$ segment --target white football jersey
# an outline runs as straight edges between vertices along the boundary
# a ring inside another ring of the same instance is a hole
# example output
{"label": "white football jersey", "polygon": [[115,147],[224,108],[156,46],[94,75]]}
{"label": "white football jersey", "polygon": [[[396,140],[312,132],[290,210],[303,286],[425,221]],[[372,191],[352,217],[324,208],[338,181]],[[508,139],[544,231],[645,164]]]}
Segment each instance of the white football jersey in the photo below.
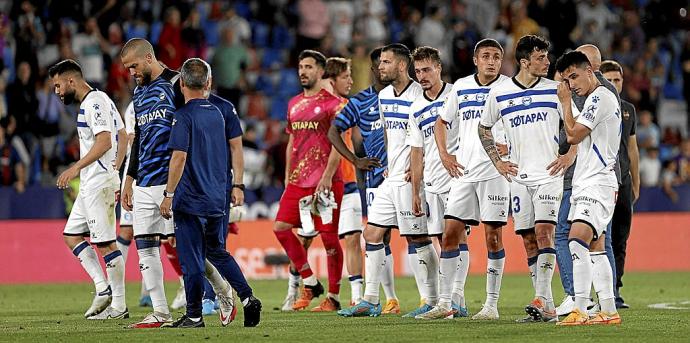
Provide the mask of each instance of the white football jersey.
{"label": "white football jersey", "polygon": [[388,182],[400,185],[405,184],[405,174],[409,166],[410,154],[410,148],[405,142],[407,134],[412,103],[424,92],[422,88],[416,81],[410,81],[410,84],[403,90],[401,94],[395,94],[395,90],[393,86],[389,85],[379,92],[379,106],[381,115],[384,125],[388,163]]}
{"label": "white football jersey", "polygon": [[[457,80],[453,85],[451,92],[448,96],[441,112],[441,118],[458,131],[457,144],[458,148],[455,154],[458,162],[465,168],[459,181],[468,182],[475,182],[487,180],[497,177],[498,173],[483,147],[478,134],[478,127],[488,94],[491,89],[509,78],[500,74],[495,80],[486,85],[482,86],[475,74]],[[506,140],[502,122],[498,121],[492,128],[493,137],[497,143],[506,144]]]}
{"label": "white football jersey", "polygon": [[114,184],[115,180],[119,181],[117,174],[113,167],[116,156],[117,148],[117,129],[124,126],[115,105],[105,92],[97,90],[92,90],[85,97],[80,106],[77,118],[77,126],[80,144],[80,158],[84,158],[96,142],[96,135],[102,132],[109,132],[111,143],[111,148],[102,156],[98,160],[83,168],[80,172],[80,189],[89,190],[97,189],[107,185],[119,187],[119,184]]}
{"label": "white football jersey", "polygon": [[430,99],[423,93],[412,105],[409,130],[406,144],[413,147],[424,148],[424,190],[434,193],[440,193],[447,192],[450,188],[451,177],[442,164],[434,136],[435,124],[446,97],[449,93],[451,89],[451,85],[443,82],[443,86],[436,99]]}
{"label": "white football jersey", "polygon": [[578,188],[592,186],[609,186],[618,188],[618,184],[614,169],[620,144],[621,126],[621,111],[619,103],[615,95],[609,90],[600,85],[587,98],[581,114],[576,118],[576,122],[581,124],[592,130],[578,146],[576,166],[573,177],[573,187]]}
{"label": "white football jersey", "polygon": [[502,121],[510,148],[509,160],[518,165],[518,174],[513,180],[527,186],[546,184],[562,176],[558,175],[550,176],[546,167],[558,157],[559,124],[562,114],[561,107],[557,94],[558,82],[543,78],[538,79],[530,89],[520,85],[516,79],[512,78],[501,83],[490,90],[481,118],[481,125],[491,127],[497,122]]}

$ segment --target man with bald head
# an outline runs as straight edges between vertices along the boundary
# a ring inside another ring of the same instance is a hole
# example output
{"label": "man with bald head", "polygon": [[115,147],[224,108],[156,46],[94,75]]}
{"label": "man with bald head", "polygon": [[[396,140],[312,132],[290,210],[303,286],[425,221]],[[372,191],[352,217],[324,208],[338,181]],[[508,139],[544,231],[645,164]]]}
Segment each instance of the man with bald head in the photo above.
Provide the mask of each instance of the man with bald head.
{"label": "man with bald head", "polygon": [[[572,311],[574,304],[574,295],[571,254],[568,245],[568,240],[570,228],[567,218],[570,211],[570,199],[572,192],[572,180],[575,167],[575,162],[567,170],[564,176],[564,192],[561,200],[561,204],[555,238],[556,242],[557,260],[559,267],[560,276],[566,297],[556,311],[559,316],[568,314]],[[599,70],[602,60],[600,51],[595,45],[589,44],[578,46],[576,50],[586,55],[592,67],[594,74],[601,85],[614,94],[620,104],[620,99],[615,86],[608,81]],[[611,242],[611,235],[606,235],[605,250],[613,271],[613,275],[616,275],[615,264]],[[577,109],[578,113],[583,111],[586,96],[579,96],[573,89],[572,94],[572,102]],[[561,130],[559,141],[561,154],[566,153],[571,146],[567,142],[565,131]],[[620,169],[617,162],[615,168],[616,177],[620,181]],[[560,76],[561,75],[557,75],[557,80]],[[610,224],[608,229],[610,232]]]}

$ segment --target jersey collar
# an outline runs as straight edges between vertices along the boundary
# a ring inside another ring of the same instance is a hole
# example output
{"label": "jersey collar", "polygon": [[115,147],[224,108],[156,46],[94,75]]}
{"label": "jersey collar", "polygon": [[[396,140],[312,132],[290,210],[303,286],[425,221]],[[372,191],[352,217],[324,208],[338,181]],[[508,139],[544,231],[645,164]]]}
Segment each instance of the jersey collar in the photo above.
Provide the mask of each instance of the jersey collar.
{"label": "jersey collar", "polygon": [[432,99],[428,97],[425,91],[423,93],[424,98],[430,102],[432,102],[438,100],[444,92],[448,84],[446,82],[442,81],[443,85],[436,97],[437,98]]}
{"label": "jersey collar", "polygon": [[410,87],[413,82],[414,84],[414,80],[410,79],[409,82],[402,91],[398,94],[397,94],[395,89],[393,86],[393,92],[395,97],[399,97],[406,92],[406,90]]}
{"label": "jersey collar", "polygon": [[541,81],[541,77],[538,77],[536,81],[532,84],[528,86],[525,86],[520,83],[516,78],[515,76],[511,78],[515,85],[522,89],[530,89],[534,87]]}
{"label": "jersey collar", "polygon": [[484,85],[482,85],[478,77],[478,73],[475,73],[474,75],[474,79],[478,86],[482,87],[486,87],[489,86],[495,82],[500,78],[501,74],[499,73],[495,78]]}

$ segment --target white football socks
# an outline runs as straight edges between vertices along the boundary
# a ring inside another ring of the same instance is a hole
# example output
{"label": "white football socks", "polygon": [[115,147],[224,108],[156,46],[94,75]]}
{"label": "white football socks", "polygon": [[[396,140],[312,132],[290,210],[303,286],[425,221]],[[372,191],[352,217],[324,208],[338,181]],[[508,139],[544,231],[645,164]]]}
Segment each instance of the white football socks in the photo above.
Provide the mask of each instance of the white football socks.
{"label": "white football socks", "polygon": [[505,261],[505,250],[501,250],[494,253],[489,252],[489,256],[487,263],[486,297],[485,306],[488,306],[496,308],[498,303]]}
{"label": "white football socks", "polygon": [[118,250],[104,256],[107,276],[112,290],[112,299],[111,306],[118,311],[123,311],[126,309],[125,298],[125,262],[121,252]]}
{"label": "white football socks", "polygon": [[360,302],[362,297],[363,281],[363,279],[361,275],[357,275],[348,277],[351,289],[351,301],[354,305]]}
{"label": "white football socks", "polygon": [[593,282],[593,286],[597,294],[600,306],[602,311],[611,314],[618,312],[615,306],[615,299],[613,287],[613,279],[611,266],[605,251],[601,252],[590,252],[592,262]]}
{"label": "white football socks", "polygon": [[385,266],[383,272],[381,276],[381,282],[384,292],[385,296],[387,300],[398,300],[395,290],[394,265],[394,261],[393,256],[390,250],[390,246],[385,246]]}
{"label": "white football socks", "polygon": [[455,275],[454,285],[453,292],[453,301],[461,307],[466,307],[466,304],[464,294],[464,289],[469,269],[470,261],[470,256],[467,244],[459,244],[460,251],[458,265],[458,269]]}
{"label": "white football socks", "polygon": [[579,240],[570,239],[569,242],[569,247],[573,264],[573,284],[575,296],[575,308],[579,309],[581,312],[586,313],[589,300],[590,292],[592,285],[592,264],[588,245]]}
{"label": "white football socks", "polygon": [[170,314],[164,289],[163,276],[163,269],[160,254],[160,246],[154,246],[152,247],[138,248],[140,270],[150,295],[154,311],[165,314]]}
{"label": "white football socks", "polygon": [[386,258],[383,243],[366,243],[365,263],[366,279],[364,296],[364,300],[373,304],[379,304],[379,287],[381,275],[383,274],[386,262]]}
{"label": "white football socks", "polygon": [[228,282],[223,278],[219,272],[212,263],[205,259],[205,275],[213,289],[214,293],[228,295],[230,290],[230,286]]}
{"label": "white football socks", "polygon": [[291,295],[295,295],[299,293],[299,289],[301,278],[300,274],[297,272],[290,269],[288,279],[288,294]]}
{"label": "white football socks", "polygon": [[424,278],[423,271],[420,265],[420,260],[417,254],[416,244],[412,243],[408,243],[408,255],[407,253],[408,264],[413,273],[417,288],[421,299],[426,299],[428,295],[427,290],[424,283]]}
{"label": "white football socks", "polygon": [[84,269],[94,282],[95,288],[97,293],[101,292],[107,289],[108,285],[96,253],[92,246],[88,242],[84,241],[76,246],[72,251],[79,260]]}
{"label": "white football socks", "polygon": [[451,307],[453,288],[454,286],[455,276],[459,267],[459,257],[460,251],[456,250],[454,251],[442,251],[440,256],[439,291],[439,306],[449,311]]}
{"label": "white football socks", "polygon": [[539,250],[537,261],[535,292],[536,297],[541,297],[544,301],[544,310],[549,311],[556,309],[553,300],[551,284],[555,267],[556,256],[554,248],[545,248]]}
{"label": "white football socks", "polygon": [[429,242],[428,244],[421,246],[417,246],[416,249],[420,274],[422,277],[422,285],[425,290],[426,297],[424,297],[427,305],[434,306],[438,303],[438,296],[439,288],[438,290],[439,274],[439,257],[433,245]]}

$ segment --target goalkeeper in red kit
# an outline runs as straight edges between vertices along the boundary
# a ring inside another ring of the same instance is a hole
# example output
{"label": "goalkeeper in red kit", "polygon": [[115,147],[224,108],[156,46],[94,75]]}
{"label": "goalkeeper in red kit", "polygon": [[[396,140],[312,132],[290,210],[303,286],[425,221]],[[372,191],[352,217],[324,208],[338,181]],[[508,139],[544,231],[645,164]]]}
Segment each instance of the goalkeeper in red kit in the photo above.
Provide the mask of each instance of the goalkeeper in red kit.
{"label": "goalkeeper in red kit", "polygon": [[[326,57],[318,51],[306,50],[299,54],[299,78],[304,91],[290,100],[288,105],[287,124],[287,132],[290,136],[286,153],[286,188],[281,198],[274,228],[274,232],[303,281],[304,285],[300,296],[293,306],[293,310],[302,310],[309,306],[311,300],[324,293],[324,289],[308,264],[306,251],[293,231],[294,228],[302,228],[303,232],[315,231],[320,234],[327,255],[328,277],[328,295],[319,306],[320,310],[335,311],[340,309],[339,294],[343,265],[343,253],[338,236],[339,209],[343,195],[344,187],[339,167],[340,155],[332,146],[327,137],[331,122],[345,102],[319,86],[326,64]],[[316,209],[320,215],[312,215],[312,209]]]}

